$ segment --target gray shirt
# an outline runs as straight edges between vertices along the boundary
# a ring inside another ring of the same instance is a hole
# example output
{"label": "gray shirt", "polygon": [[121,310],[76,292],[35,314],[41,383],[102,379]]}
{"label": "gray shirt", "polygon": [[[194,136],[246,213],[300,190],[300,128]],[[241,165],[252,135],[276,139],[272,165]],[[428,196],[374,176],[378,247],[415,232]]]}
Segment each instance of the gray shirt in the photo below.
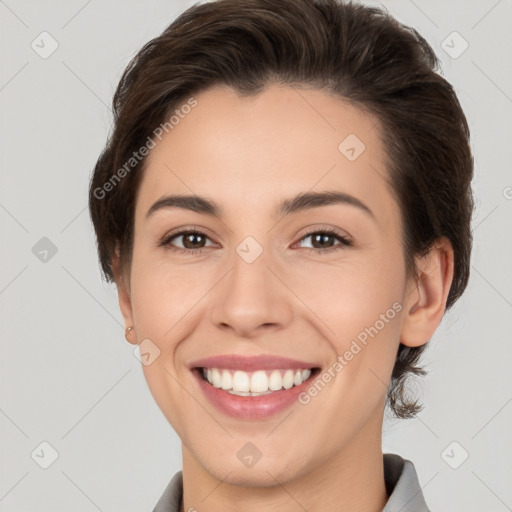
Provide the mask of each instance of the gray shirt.
{"label": "gray shirt", "polygon": [[[403,458],[395,454],[387,453],[383,455],[385,484],[389,498],[382,512],[430,512],[424,499],[422,491],[419,484],[416,471],[412,462]],[[173,477],[155,506],[153,512],[180,512],[183,488],[182,487],[182,472],[178,471]]]}

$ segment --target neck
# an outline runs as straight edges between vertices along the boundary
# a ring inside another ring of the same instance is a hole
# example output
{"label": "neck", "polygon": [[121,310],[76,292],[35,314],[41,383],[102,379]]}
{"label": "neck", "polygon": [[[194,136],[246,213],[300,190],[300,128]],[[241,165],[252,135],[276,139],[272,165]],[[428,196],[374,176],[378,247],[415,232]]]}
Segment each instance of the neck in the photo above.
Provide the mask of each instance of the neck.
{"label": "neck", "polygon": [[309,470],[303,471],[295,478],[290,478],[280,481],[276,479],[267,486],[252,487],[229,484],[230,472],[228,468],[224,481],[207,472],[190,451],[183,444],[183,500],[181,512],[188,510],[207,510],[211,512],[239,511],[250,512],[263,510],[275,512],[295,512],[299,510],[330,512],[381,512],[388,499],[385,486],[381,438],[382,418],[365,425],[351,441],[350,444]]}

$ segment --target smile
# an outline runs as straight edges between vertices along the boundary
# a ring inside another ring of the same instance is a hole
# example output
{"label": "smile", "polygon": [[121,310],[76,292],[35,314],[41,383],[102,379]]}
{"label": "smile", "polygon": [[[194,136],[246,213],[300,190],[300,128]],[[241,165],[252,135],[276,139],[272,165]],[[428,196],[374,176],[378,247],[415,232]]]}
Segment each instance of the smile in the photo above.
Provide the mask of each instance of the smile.
{"label": "smile", "polygon": [[287,390],[300,385],[308,379],[311,375],[311,369],[287,369],[259,370],[252,372],[248,372],[239,370],[212,368],[202,368],[202,376],[208,383],[231,394],[239,396],[258,396],[271,394],[282,390],[283,388]]}

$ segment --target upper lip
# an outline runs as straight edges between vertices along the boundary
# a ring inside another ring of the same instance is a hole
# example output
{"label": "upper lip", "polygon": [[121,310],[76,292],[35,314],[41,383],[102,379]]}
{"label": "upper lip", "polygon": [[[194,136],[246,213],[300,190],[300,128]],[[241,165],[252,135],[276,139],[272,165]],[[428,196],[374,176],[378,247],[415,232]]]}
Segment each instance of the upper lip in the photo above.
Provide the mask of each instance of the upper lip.
{"label": "upper lip", "polygon": [[217,368],[247,371],[252,371],[270,369],[310,369],[319,366],[314,363],[283,357],[271,355],[248,356],[244,356],[233,354],[229,354],[210,357],[198,360],[190,364],[189,368]]}

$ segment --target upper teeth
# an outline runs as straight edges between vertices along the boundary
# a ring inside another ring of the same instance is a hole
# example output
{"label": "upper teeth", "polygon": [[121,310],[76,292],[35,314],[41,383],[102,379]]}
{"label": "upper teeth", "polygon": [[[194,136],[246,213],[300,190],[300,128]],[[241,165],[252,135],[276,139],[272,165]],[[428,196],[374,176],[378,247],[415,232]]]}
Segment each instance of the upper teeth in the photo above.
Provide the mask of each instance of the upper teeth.
{"label": "upper teeth", "polygon": [[203,375],[213,387],[221,388],[233,394],[244,396],[266,394],[280,390],[284,387],[285,389],[289,389],[295,385],[300,385],[311,376],[311,369],[297,370],[288,369],[286,370],[277,370],[269,371],[261,370],[253,372],[236,371],[224,369],[210,368],[203,368]]}

